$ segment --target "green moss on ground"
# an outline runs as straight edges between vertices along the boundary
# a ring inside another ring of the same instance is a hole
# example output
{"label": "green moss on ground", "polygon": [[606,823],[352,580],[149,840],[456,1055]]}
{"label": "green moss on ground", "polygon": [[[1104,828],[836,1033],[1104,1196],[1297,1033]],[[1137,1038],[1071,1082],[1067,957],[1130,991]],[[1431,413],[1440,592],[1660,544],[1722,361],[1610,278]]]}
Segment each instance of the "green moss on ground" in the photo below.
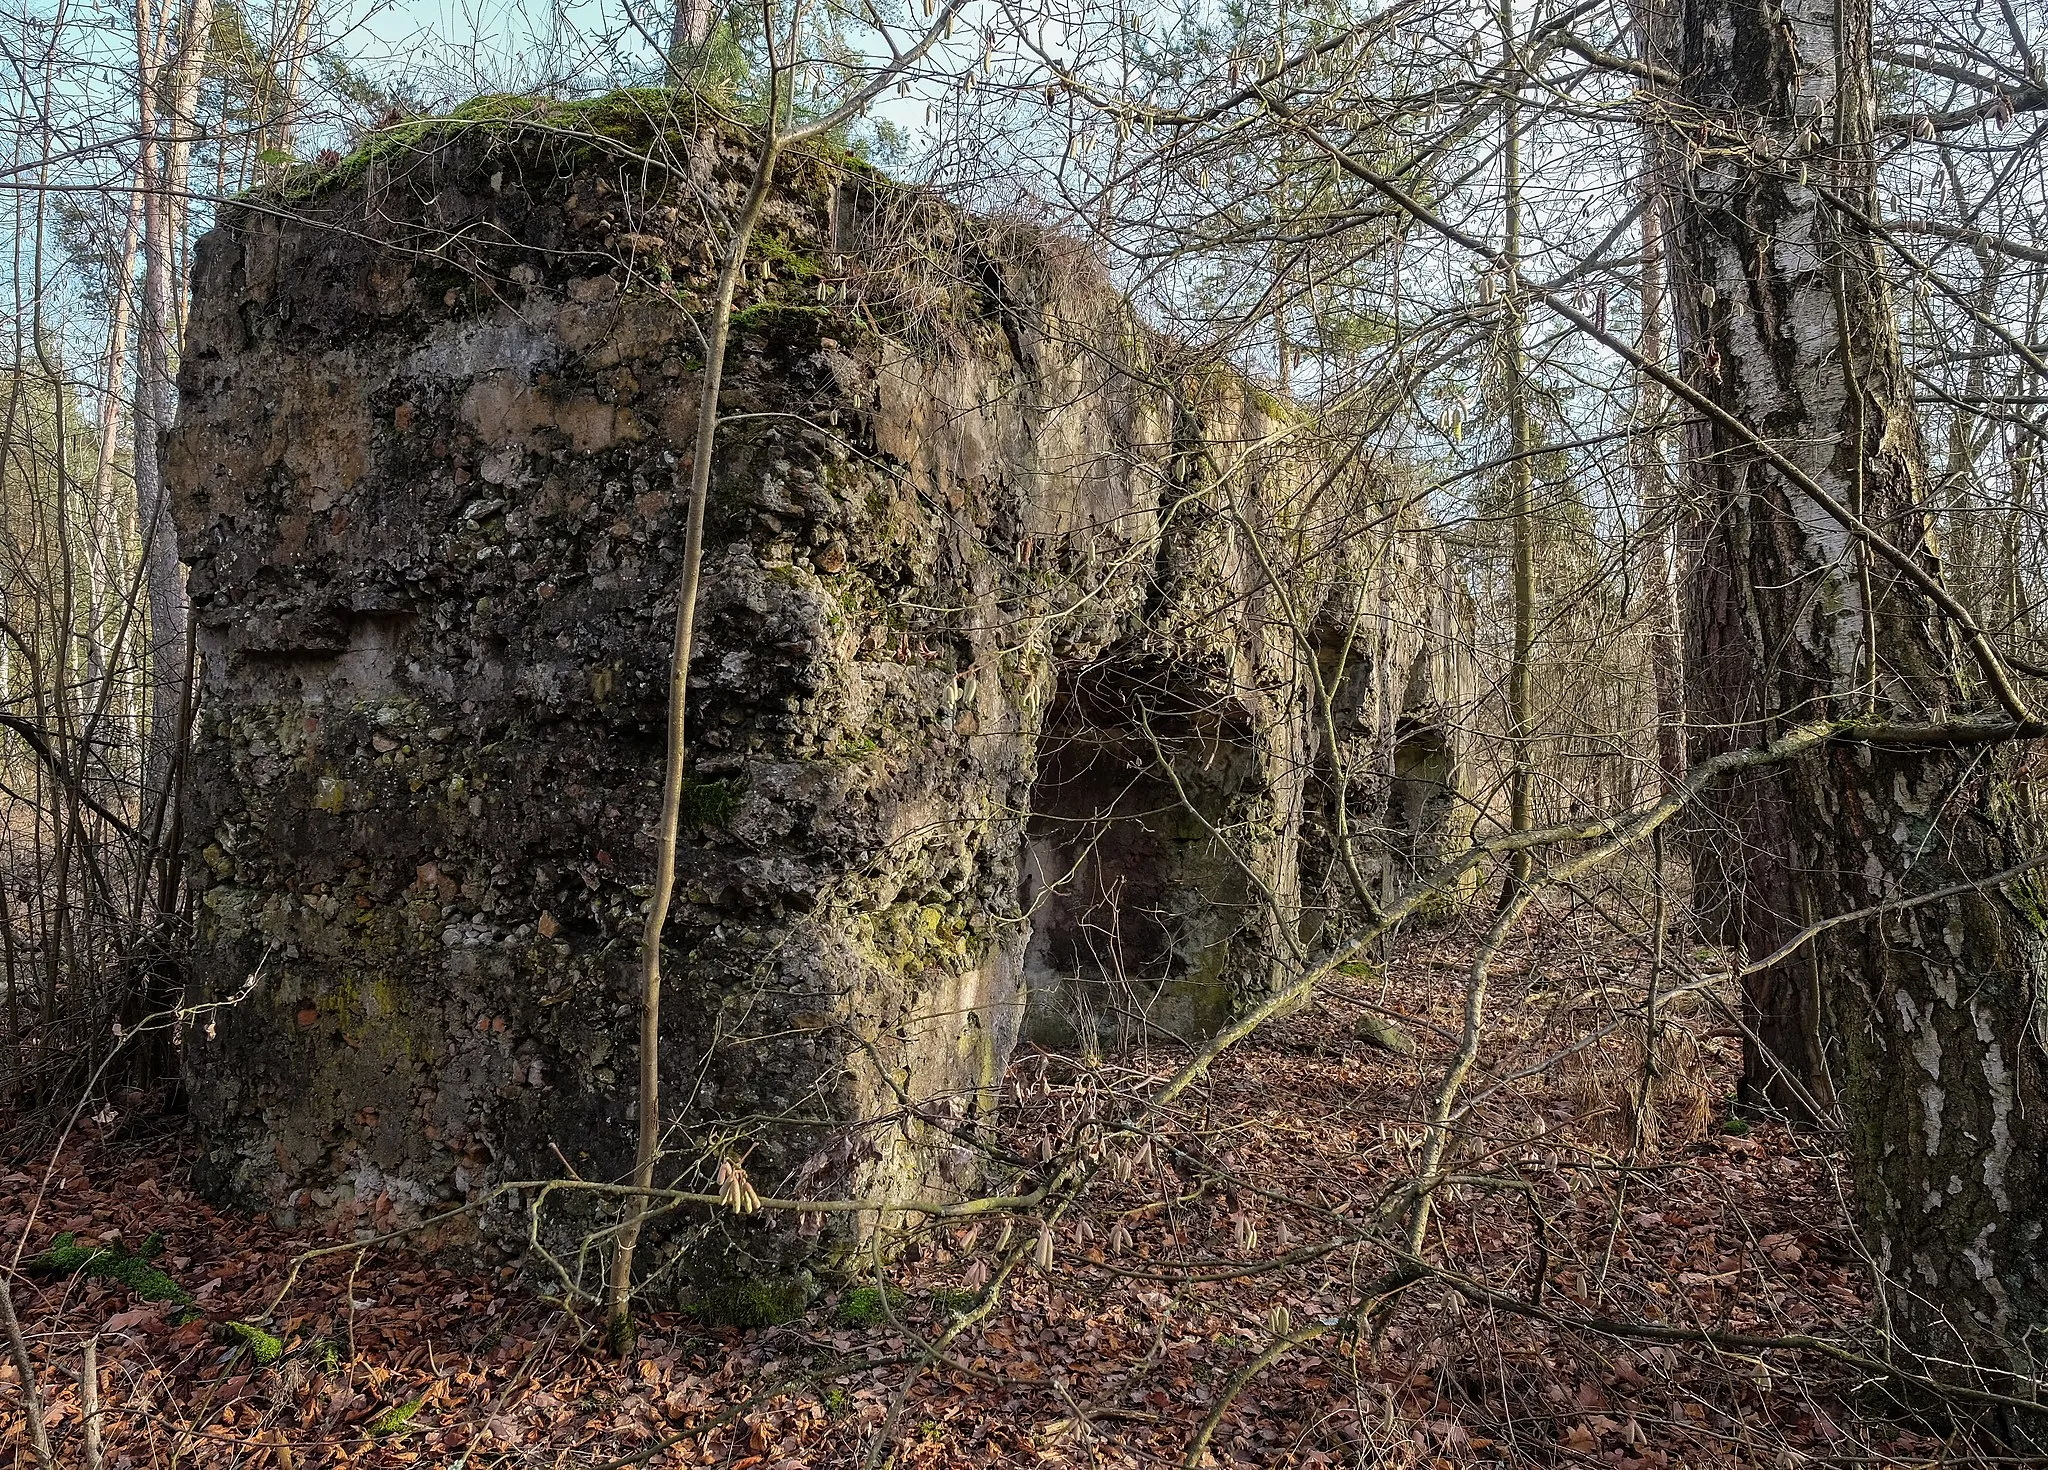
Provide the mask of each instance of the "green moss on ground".
{"label": "green moss on ground", "polygon": [[971,1310],[981,1302],[981,1293],[972,1289],[938,1288],[932,1292],[932,1304],[943,1312],[957,1315]]}
{"label": "green moss on ground", "polygon": [[897,1289],[866,1285],[849,1290],[841,1300],[834,1316],[839,1325],[854,1328],[872,1327],[902,1314],[907,1303],[906,1294]]}
{"label": "green moss on ground", "polygon": [[245,1347],[251,1360],[258,1366],[269,1366],[277,1362],[284,1352],[284,1344],[280,1338],[246,1322],[231,1320],[220,1324],[216,1332],[224,1340],[239,1343]]}
{"label": "green moss on ground", "polygon": [[736,1282],[698,1292],[693,1308],[695,1316],[703,1325],[748,1329],[779,1325],[802,1317],[807,1304],[807,1293],[802,1282],[793,1279]]}
{"label": "green moss on ground", "polygon": [[1417,1044],[1405,1030],[1387,1018],[1368,1012],[1359,1017],[1354,1024],[1353,1031],[1355,1038],[1371,1047],[1404,1057],[1412,1055],[1417,1051]]}
{"label": "green moss on ground", "polygon": [[386,1436],[398,1434],[406,1429],[425,1403],[426,1396],[422,1395],[390,1409],[369,1424],[368,1431],[372,1436]]}
{"label": "green moss on ground", "polygon": [[190,1304],[196,1299],[168,1275],[151,1264],[164,1248],[161,1232],[152,1232],[133,1253],[118,1244],[81,1245],[72,1232],[59,1235],[49,1248],[27,1261],[26,1268],[33,1275],[52,1276],[88,1275],[125,1285],[145,1300]]}
{"label": "green moss on ground", "polygon": [[1418,927],[1427,928],[1447,927],[1455,923],[1461,913],[1461,905],[1452,895],[1441,892],[1434,892],[1421,899],[1410,912],[1409,921]]}

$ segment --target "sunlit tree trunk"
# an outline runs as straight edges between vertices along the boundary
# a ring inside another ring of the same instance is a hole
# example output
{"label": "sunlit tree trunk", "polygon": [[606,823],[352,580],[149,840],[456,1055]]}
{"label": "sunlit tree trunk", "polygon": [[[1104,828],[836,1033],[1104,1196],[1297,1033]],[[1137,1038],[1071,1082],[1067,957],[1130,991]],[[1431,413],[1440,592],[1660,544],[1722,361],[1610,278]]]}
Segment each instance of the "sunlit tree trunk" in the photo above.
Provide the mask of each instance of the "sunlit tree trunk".
{"label": "sunlit tree trunk", "polygon": [[287,39],[283,42],[284,54],[275,59],[283,74],[277,116],[273,123],[274,146],[288,153],[293,149],[300,124],[300,101],[308,55],[307,38],[313,10],[312,0],[295,0]]}
{"label": "sunlit tree trunk", "polygon": [[[1660,785],[1667,791],[1683,777],[1686,767],[1682,620],[1679,598],[1675,496],[1667,456],[1668,436],[1661,426],[1667,406],[1666,392],[1656,379],[1645,373],[1638,379],[1635,411],[1638,431],[1632,445],[1632,465],[1645,528],[1640,560],[1649,614],[1650,661]],[[1638,350],[1646,361],[1664,367],[1667,355],[1664,222],[1667,203],[1661,153],[1653,133],[1645,139],[1641,189],[1640,260],[1637,286],[1640,323]],[[1660,66],[1668,49],[1669,7],[1660,0],[1639,0],[1634,22],[1643,61]]]}
{"label": "sunlit tree trunk", "polygon": [[[1525,310],[1520,291],[1511,273],[1505,294],[1502,364],[1511,453],[1507,468],[1511,545],[1512,644],[1507,691],[1507,725],[1513,763],[1509,778],[1509,827],[1515,831],[1527,831],[1533,823],[1534,726],[1532,676],[1535,624],[1535,535],[1533,493],[1533,440],[1528,398],[1526,350],[1523,341]],[[1503,100],[1503,178],[1504,256],[1512,271],[1520,262],[1522,245],[1521,114],[1519,88],[1511,85]],[[1504,909],[1528,881],[1531,871],[1530,851],[1518,848],[1512,855],[1501,901]],[[1505,65],[1514,66],[1514,16],[1512,0],[1502,0],[1498,13]]]}
{"label": "sunlit tree trunk", "polygon": [[197,134],[197,101],[212,24],[213,0],[189,0],[174,45],[144,0],[137,8],[138,76],[143,188],[143,288],[138,315],[134,467],[138,519],[149,604],[151,719],[147,768],[151,786],[160,789],[171,777],[182,716],[184,653],[188,612],[187,596],[164,491],[159,440],[176,410],[174,376],[180,320],[179,238],[183,228],[191,145]]}
{"label": "sunlit tree trunk", "polygon": [[669,53],[672,65],[679,64],[702,47],[709,38],[715,19],[715,11],[711,0],[678,0],[671,28]]}
{"label": "sunlit tree trunk", "polygon": [[[1684,0],[1680,46],[1687,185],[1676,200],[1676,240],[1689,281],[1691,382],[1804,475],[1809,489],[1734,428],[1714,426],[1695,471],[1704,502],[1691,609],[1708,629],[1692,679],[1695,720],[1739,719],[1732,737],[1746,742],[1824,715],[1932,723],[1989,705],[1993,663],[1964,664],[1954,634],[1900,569],[1843,524],[1856,517],[1932,569],[1923,455],[1878,241],[1860,221],[1876,217],[1868,0]],[[1812,986],[1752,994],[1751,1008],[1790,1067],[1818,1080],[1806,1034],[1827,1036],[1848,1128],[1862,1231],[1883,1280],[1888,1321],[1908,1346],[1935,1358],[2032,1375],[2038,1334],[2048,1330],[2048,1113],[2038,1007],[2048,960],[2038,876],[1967,888],[2022,861],[2027,840],[1997,758],[1978,747],[1838,742],[1722,805],[1743,874],[1776,873],[1776,922],[1793,926],[1963,884],[1966,892],[1828,929],[1789,967]]]}
{"label": "sunlit tree trunk", "polygon": [[97,454],[91,512],[94,604],[90,617],[94,649],[103,662],[96,670],[100,716],[123,721],[124,739],[115,743],[122,750],[140,750],[140,706],[133,689],[120,686],[120,671],[109,664],[109,641],[122,626],[121,603],[129,590],[128,557],[133,535],[133,509],[117,492],[115,483],[121,401],[126,381],[132,274],[142,207],[142,191],[131,189],[123,233],[110,273],[109,321],[99,409]]}
{"label": "sunlit tree trunk", "polygon": [[[1647,376],[1639,385],[1636,412],[1639,429],[1633,448],[1633,467],[1645,526],[1640,561],[1649,618],[1649,649],[1660,782],[1667,791],[1682,779],[1686,770],[1683,638],[1679,594],[1674,495],[1663,434],[1657,427],[1666,411],[1663,390]],[[1641,225],[1642,259],[1638,286],[1641,317],[1639,350],[1647,361],[1662,364],[1665,357],[1664,307],[1664,258],[1660,191],[1653,177],[1644,184],[1648,195]]]}

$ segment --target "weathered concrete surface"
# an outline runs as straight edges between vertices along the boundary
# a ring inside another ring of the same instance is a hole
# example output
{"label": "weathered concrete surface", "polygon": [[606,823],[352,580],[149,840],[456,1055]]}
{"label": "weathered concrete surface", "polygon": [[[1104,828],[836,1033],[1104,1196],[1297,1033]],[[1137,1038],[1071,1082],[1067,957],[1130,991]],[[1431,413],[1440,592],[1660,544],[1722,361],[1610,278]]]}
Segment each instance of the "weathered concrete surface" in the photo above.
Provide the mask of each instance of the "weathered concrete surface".
{"label": "weathered concrete surface", "polygon": [[[1435,698],[1462,607],[1429,543],[1365,529],[1369,484],[1323,486],[1313,514],[1281,512],[1317,474],[1302,452],[1264,446],[1278,412],[1223,375],[1177,364],[1073,249],[904,197],[843,160],[802,158],[786,168],[729,355],[690,719],[695,734],[678,902],[669,926],[663,1079],[676,1128],[664,1177],[698,1188],[738,1156],[762,1193],[892,1200],[977,1181],[976,1130],[1029,1009],[1033,1031],[1069,1042],[1146,1026],[1199,1033],[1267,983],[1276,913],[1214,834],[1220,831],[1292,911],[1330,782],[1306,648],[1332,663],[1365,826],[1385,821],[1396,719]],[[185,815],[198,895],[185,1065],[214,1190],[282,1210],[407,1221],[519,1179],[621,1177],[631,1153],[634,952],[647,877],[708,257],[700,221],[737,206],[747,155],[714,131],[647,124],[645,96],[434,130],[280,212],[236,206],[201,244],[170,473],[199,632],[205,698]],[[819,1254],[819,1243],[722,1215],[686,1227],[693,1261]],[[1263,567],[1304,569],[1292,594],[1315,630],[1299,638]],[[518,1198],[479,1210],[486,1239],[524,1230]],[[602,1211],[556,1197],[550,1240]]]}

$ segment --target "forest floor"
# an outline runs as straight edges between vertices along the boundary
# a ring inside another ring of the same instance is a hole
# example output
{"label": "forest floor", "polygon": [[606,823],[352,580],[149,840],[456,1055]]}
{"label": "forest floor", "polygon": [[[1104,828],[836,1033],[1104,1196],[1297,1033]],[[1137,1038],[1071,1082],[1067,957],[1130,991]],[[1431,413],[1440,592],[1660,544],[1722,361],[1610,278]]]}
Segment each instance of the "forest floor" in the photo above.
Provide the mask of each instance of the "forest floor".
{"label": "forest floor", "polygon": [[[1006,1238],[999,1222],[946,1231],[890,1270],[892,1292],[849,1286],[824,1294],[801,1320],[756,1330],[707,1329],[679,1311],[646,1316],[637,1351],[622,1363],[511,1270],[454,1272],[386,1247],[307,1262],[268,1323],[283,1350],[275,1359],[220,1324],[264,1312],[302,1250],[333,1242],[206,1206],[191,1190],[187,1134],[143,1138],[111,1108],[82,1122],[60,1156],[24,1151],[0,1165],[0,1242],[42,1252],[60,1232],[128,1245],[161,1231],[157,1268],[192,1294],[198,1312],[95,1276],[16,1278],[15,1292],[59,1464],[83,1465],[78,1368],[85,1339],[96,1337],[108,1466],[725,1466],[732,1470],[995,1465],[1652,1466],[1957,1463],[1958,1447],[1902,1425],[1867,1374],[1815,1354],[1711,1345],[1690,1334],[1821,1335],[1854,1347],[1869,1339],[1868,1302],[1836,1161],[1814,1137],[1728,1123],[1736,1045],[1699,993],[1666,1002],[1655,1121],[1635,1126],[1645,963],[1590,911],[1556,915],[1502,957],[1460,1178],[1435,1211],[1424,1254],[1469,1287],[1430,1274],[1402,1289],[1362,1335],[1342,1326],[1394,1261],[1372,1217],[1413,1170],[1422,1109],[1456,1043],[1472,937],[1443,929],[1403,940],[1381,975],[1349,978],[1224,1056],[1162,1121],[1151,1149],[1099,1181],[1053,1231],[1051,1268],[1026,1265],[986,1317],[938,1350],[932,1344]],[[1001,1126],[1023,1157],[1069,1132],[1097,1089],[1134,1092],[1171,1073],[1187,1054],[1163,1049],[1114,1056],[1094,1069],[1034,1052],[1015,1064]],[[0,1365],[0,1454],[29,1465],[18,1372]],[[1362,1016],[1392,1014],[1420,1046],[1404,1057],[1368,1043]],[[1276,1341],[1329,1327],[1287,1352]]]}

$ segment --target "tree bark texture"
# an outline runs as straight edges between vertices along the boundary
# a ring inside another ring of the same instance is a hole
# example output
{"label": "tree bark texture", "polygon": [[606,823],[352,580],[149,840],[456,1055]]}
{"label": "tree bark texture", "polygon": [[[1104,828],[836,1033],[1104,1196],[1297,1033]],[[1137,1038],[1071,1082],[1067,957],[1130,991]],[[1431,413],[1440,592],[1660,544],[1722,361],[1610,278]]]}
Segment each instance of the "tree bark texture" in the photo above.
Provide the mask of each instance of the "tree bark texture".
{"label": "tree bark texture", "polygon": [[[1507,689],[1507,725],[1514,763],[1509,780],[1509,828],[1515,832],[1528,831],[1533,824],[1533,765],[1535,729],[1532,677],[1536,621],[1533,432],[1528,399],[1528,366],[1524,337],[1527,310],[1514,275],[1507,281],[1502,327],[1501,370],[1510,430],[1510,458],[1507,468],[1511,531],[1511,593],[1513,638]],[[1503,174],[1504,256],[1511,272],[1519,272],[1522,247],[1521,115],[1519,86],[1511,86],[1503,98]],[[1500,904],[1504,910],[1528,884],[1532,869],[1532,855],[1526,847],[1511,854]],[[1504,64],[1513,62],[1515,22],[1512,0],[1504,0],[1498,9]]]}
{"label": "tree bark texture", "polygon": [[[1805,1083],[1835,1081],[1848,1125],[1861,1228],[1879,1273],[1890,1326],[1918,1353],[1991,1371],[1986,1386],[2016,1391],[1999,1370],[2031,1376],[2048,1318],[2041,993],[2048,953],[2038,879],[1984,887],[1827,930],[1748,995],[1766,1044]],[[1903,367],[1879,243],[1855,217],[1876,218],[1868,0],[1685,0],[1681,21],[1682,106],[1672,127],[1686,177],[1674,209],[1687,306],[1690,380],[1876,533],[1936,567],[1910,377]],[[1859,714],[1926,722],[1984,706],[1952,631],[1892,566],[1742,434],[1716,426],[1703,443],[1689,592],[1692,712],[1706,747],[1762,739],[1795,722]],[[1975,881],[2021,862],[2029,834],[1997,755],[1963,747],[1898,748],[1837,741],[1813,757],[1721,794],[1719,849],[1704,843],[1707,891],[1721,893],[1723,931],[1757,955],[1816,920]]]}
{"label": "tree bark texture", "polygon": [[160,439],[175,419],[175,370],[182,323],[183,284],[177,257],[184,224],[191,147],[198,135],[198,97],[212,31],[213,0],[188,0],[178,32],[154,32],[149,5],[138,6],[138,78],[142,151],[139,173],[144,194],[142,240],[144,276],[139,315],[135,410],[134,479],[149,607],[151,724],[147,762],[149,786],[161,790],[172,778],[183,721],[185,652],[189,604],[164,488]]}
{"label": "tree bark texture", "polygon": [[[1645,529],[1640,563],[1650,611],[1650,658],[1660,791],[1670,791],[1686,772],[1683,617],[1679,594],[1674,488],[1667,460],[1669,437],[1660,427],[1668,406],[1666,390],[1654,377],[1644,373],[1638,378],[1631,460]],[[1638,350],[1645,360],[1662,368],[1666,364],[1665,216],[1668,206],[1662,154],[1655,131],[1647,131],[1642,162],[1638,300],[1640,316]],[[1635,9],[1635,27],[1642,61],[1662,66],[1670,48],[1671,10],[1662,0],[1640,0]]]}
{"label": "tree bark texture", "polygon": [[[1707,424],[1696,421],[1684,436],[1696,518],[1685,530],[1682,634],[1688,761],[1704,760],[1741,745],[1778,721],[1778,700],[1769,686],[1767,638],[1754,604],[1749,490]],[[1711,790],[1688,826],[1695,913],[1707,936],[1750,959],[1775,953],[1804,926],[1792,871],[1793,839],[1783,773],[1770,769],[1742,774]],[[1754,396],[1728,374],[1724,333],[1744,327],[1747,350],[1765,352],[1747,297],[1705,273],[1697,262],[1711,238],[1723,254],[1749,244],[1749,265],[1731,259],[1727,270],[1735,282],[1747,281],[1760,233],[1749,225],[1751,202],[1718,199],[1730,219],[1709,225],[1707,203],[1719,196],[1698,186],[1704,146],[1697,127],[1671,130],[1665,150],[1667,175],[1685,180],[1669,201],[1675,226],[1673,288],[1678,304],[1675,326],[1689,378],[1740,413]],[[1833,1116],[1833,1071],[1824,1053],[1818,977],[1809,951],[1744,977],[1741,1001],[1746,1037],[1738,1100],[1744,1110],[1776,1112],[1805,1124]],[[1734,65],[1732,37],[1722,35],[1723,58],[1706,59],[1700,7],[1686,7],[1682,64],[1696,94],[1720,93],[1726,142],[1758,124],[1762,109],[1754,98],[1738,101],[1725,67]],[[1791,133],[1796,107],[1781,99],[1776,130]],[[1769,433],[1770,417],[1746,420]]]}
{"label": "tree bark texture", "polygon": [[669,53],[672,63],[703,47],[709,38],[716,20],[716,11],[710,0],[679,0],[670,27]]}

